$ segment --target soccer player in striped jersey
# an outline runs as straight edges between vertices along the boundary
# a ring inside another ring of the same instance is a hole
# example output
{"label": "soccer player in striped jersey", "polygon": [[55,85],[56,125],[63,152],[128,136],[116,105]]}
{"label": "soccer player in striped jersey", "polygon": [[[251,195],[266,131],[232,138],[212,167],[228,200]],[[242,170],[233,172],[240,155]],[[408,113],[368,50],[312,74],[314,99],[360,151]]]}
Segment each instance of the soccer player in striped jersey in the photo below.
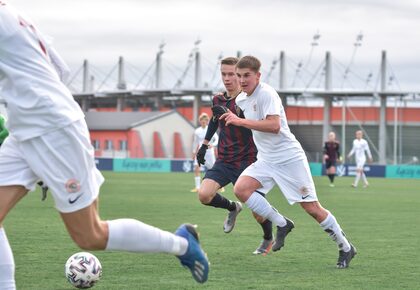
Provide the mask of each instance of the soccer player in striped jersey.
{"label": "soccer player in striped jersey", "polygon": [[339,143],[336,139],[336,136],[334,132],[330,132],[328,135],[328,139],[329,140],[324,143],[323,158],[327,175],[330,181],[330,187],[334,187],[334,179],[336,172],[336,163],[341,160],[341,157],[339,149],[340,148]]}
{"label": "soccer player in striped jersey", "polygon": [[[237,201],[230,201],[219,193],[221,188],[230,183],[235,184],[242,171],[256,160],[257,150],[252,138],[252,131],[244,127],[226,126],[224,121],[218,120],[218,116],[213,115],[210,121],[205,138],[197,156],[198,161],[202,163],[205,159],[204,155],[208,148],[208,144],[219,128],[218,157],[213,167],[207,171],[203,181],[198,192],[198,197],[202,204],[225,209],[229,211],[228,215],[224,223],[224,232],[228,233],[233,230],[237,216],[242,209],[242,204]],[[226,107],[234,114],[241,118],[244,118],[243,112],[236,104],[236,98],[241,91],[238,80],[235,73],[235,66],[239,59],[233,57],[229,57],[221,60],[221,76],[227,92],[214,96],[212,101],[214,106],[220,105]],[[254,254],[266,255],[270,250],[273,242],[272,231],[272,224],[269,220],[255,214],[254,216],[261,226],[264,232],[263,239]],[[258,194],[265,195],[264,191],[260,191]]]}
{"label": "soccer player in striped jersey", "polygon": [[314,183],[311,174],[306,156],[301,145],[289,129],[283,105],[279,96],[275,89],[264,83],[260,82],[261,75],[260,70],[261,64],[259,60],[252,56],[245,56],[239,60],[236,66],[236,71],[243,92],[237,98],[236,103],[244,112],[246,120],[229,111],[220,117],[228,125],[241,126],[252,130],[254,141],[258,150],[257,161],[244,170],[235,185],[234,190],[235,195],[251,209],[260,215],[271,220],[277,227],[276,238],[272,248],[273,251],[278,251],[284,246],[285,238],[294,227],[294,223],[274,209],[266,199],[261,197],[256,191],[261,190],[269,191],[277,184],[284,196],[290,204],[298,203],[306,212],[314,218],[337,245],[339,250],[339,256],[336,265],[339,269],[347,268],[356,253],[356,249],[349,242],[333,214],[323,207],[318,200]]}

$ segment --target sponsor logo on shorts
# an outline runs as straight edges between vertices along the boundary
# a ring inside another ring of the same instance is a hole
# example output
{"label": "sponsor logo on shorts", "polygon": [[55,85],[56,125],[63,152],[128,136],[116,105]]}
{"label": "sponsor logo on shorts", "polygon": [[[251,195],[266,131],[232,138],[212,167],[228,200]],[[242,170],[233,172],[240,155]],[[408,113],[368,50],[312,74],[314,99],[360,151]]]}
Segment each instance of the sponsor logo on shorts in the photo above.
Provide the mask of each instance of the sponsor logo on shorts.
{"label": "sponsor logo on shorts", "polygon": [[71,205],[72,204],[76,202],[83,194],[84,193],[80,193],[80,194],[73,198],[69,198],[68,201]]}
{"label": "sponsor logo on shorts", "polygon": [[299,190],[299,191],[302,195],[302,199],[305,199],[310,196],[309,189],[308,187],[304,186],[302,186]]}
{"label": "sponsor logo on shorts", "polygon": [[66,191],[72,195],[72,196],[68,198],[68,202],[71,204],[75,203],[83,194],[83,192],[78,194],[78,195],[73,197],[73,194],[79,192],[81,188],[80,182],[77,180],[73,178],[68,180],[65,185]]}
{"label": "sponsor logo on shorts", "polygon": [[75,179],[70,179],[66,182],[65,187],[68,193],[75,193],[79,191],[81,187],[79,181]]}

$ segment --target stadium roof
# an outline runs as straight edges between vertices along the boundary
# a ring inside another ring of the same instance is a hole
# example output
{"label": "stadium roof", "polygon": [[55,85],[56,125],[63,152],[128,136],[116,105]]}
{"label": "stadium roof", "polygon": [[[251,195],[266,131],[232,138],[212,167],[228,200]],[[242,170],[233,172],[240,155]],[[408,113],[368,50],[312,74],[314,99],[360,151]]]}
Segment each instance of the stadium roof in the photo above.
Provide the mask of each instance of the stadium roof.
{"label": "stadium roof", "polygon": [[[177,89],[173,90],[157,89],[150,89],[146,90],[135,90],[131,91],[123,90],[110,91],[90,93],[75,93],[74,96],[77,99],[81,99],[85,97],[102,98],[125,97],[146,97],[169,96],[203,95],[213,95],[217,92],[211,89]],[[378,91],[356,90],[331,90],[327,91],[323,90],[303,89],[278,89],[277,91],[280,96],[293,96],[316,97],[376,97],[380,95],[389,97],[398,96],[416,95],[416,92],[400,91]]]}
{"label": "stadium roof", "polygon": [[129,130],[129,129],[152,121],[162,117],[170,114],[177,113],[176,111],[158,112],[160,111],[152,112],[92,112],[92,111],[85,114],[88,127],[91,130]]}

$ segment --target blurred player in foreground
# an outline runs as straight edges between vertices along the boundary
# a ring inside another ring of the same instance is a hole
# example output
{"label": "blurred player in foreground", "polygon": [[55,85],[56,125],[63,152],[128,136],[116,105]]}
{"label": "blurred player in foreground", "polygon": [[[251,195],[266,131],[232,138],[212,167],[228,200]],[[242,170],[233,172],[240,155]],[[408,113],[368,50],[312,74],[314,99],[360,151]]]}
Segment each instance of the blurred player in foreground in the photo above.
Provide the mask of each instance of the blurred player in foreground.
{"label": "blurred player in foreground", "polygon": [[[4,142],[7,137],[8,137],[9,133],[5,125],[6,119],[5,120],[4,116],[0,115],[0,147]],[[37,184],[41,187],[42,192],[42,196],[41,198],[43,202],[46,199],[48,190],[48,186],[43,183],[43,181],[39,181]]]}
{"label": "blurred player in foreground", "polygon": [[209,269],[208,261],[199,244],[197,232],[192,225],[184,224],[177,229],[175,234],[161,230],[133,219],[102,220],[99,216],[97,205],[99,189],[105,179],[96,168],[88,129],[82,111],[63,82],[68,68],[60,57],[30,20],[24,17],[6,2],[0,0],[0,94],[6,100],[8,116],[13,116],[8,122],[9,136],[3,144],[0,151],[0,289],[15,289],[14,273],[15,269],[13,254],[4,229],[3,223],[8,213],[29,191],[34,189],[37,181],[41,179],[50,187],[57,209],[71,237],[80,248],[87,250],[127,251],[134,252],[163,252],[175,255],[180,259],[181,264],[189,268],[195,280],[202,283],[207,280]]}

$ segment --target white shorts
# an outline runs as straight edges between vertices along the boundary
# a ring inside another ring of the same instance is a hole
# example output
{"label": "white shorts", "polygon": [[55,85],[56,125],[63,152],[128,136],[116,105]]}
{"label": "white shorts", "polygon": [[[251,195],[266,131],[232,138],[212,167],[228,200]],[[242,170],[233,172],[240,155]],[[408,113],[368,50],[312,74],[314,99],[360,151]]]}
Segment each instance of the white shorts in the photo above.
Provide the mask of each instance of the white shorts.
{"label": "white shorts", "polygon": [[305,160],[300,160],[287,164],[278,164],[270,163],[262,160],[258,160],[248,167],[242,172],[241,176],[248,176],[252,177],[260,182],[262,186],[258,191],[267,192],[269,191],[277,184],[290,205],[298,202],[310,202],[318,200],[314,184],[308,162]]}
{"label": "white shorts", "polygon": [[356,159],[356,168],[359,169],[363,169],[366,162],[366,158],[359,158],[361,159]]}
{"label": "white shorts", "polygon": [[[204,166],[208,169],[212,168],[214,164],[216,159],[214,151],[214,148],[211,148],[207,150],[205,156],[205,162]],[[196,158],[195,157],[193,162],[194,166],[198,166],[198,162]]]}
{"label": "white shorts", "polygon": [[55,202],[55,207],[62,213],[73,212],[88,206],[96,199],[99,193],[99,189],[104,180],[103,175],[96,169],[94,158],[94,152],[90,142],[88,129],[84,120],[79,120],[63,128],[48,133],[44,135],[21,142],[17,141],[12,135],[7,138],[0,149],[0,186],[19,185],[34,191],[37,181],[42,180],[50,189]]}

